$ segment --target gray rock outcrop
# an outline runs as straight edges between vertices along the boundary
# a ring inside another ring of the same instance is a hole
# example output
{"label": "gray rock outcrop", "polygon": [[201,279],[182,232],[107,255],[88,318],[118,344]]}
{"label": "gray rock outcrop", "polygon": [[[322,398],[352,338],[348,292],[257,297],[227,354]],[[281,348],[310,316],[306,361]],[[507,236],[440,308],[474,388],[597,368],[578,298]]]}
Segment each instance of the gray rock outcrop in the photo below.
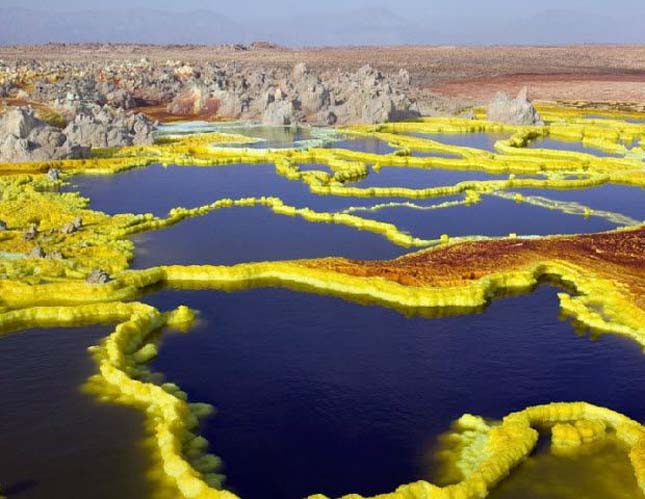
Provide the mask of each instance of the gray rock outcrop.
{"label": "gray rock outcrop", "polygon": [[72,221],[67,223],[62,227],[61,232],[61,233],[66,234],[71,234],[77,232],[82,226],[82,219],[79,217],[74,217],[76,218]]}
{"label": "gray rock outcrop", "polygon": [[276,125],[278,126],[295,124],[298,121],[295,117],[296,113],[296,108],[291,100],[281,100],[279,101],[274,101],[267,105],[262,116],[262,123],[268,125]]}
{"label": "gray rock outcrop", "polygon": [[96,285],[105,284],[111,280],[111,279],[108,273],[101,269],[95,269],[87,276],[86,281],[89,284]]}
{"label": "gray rock outcrop", "polygon": [[60,179],[60,175],[61,173],[59,169],[57,168],[50,168],[47,173],[48,180],[57,181]]}
{"label": "gray rock outcrop", "polygon": [[407,96],[403,90],[409,83],[409,75],[404,72],[396,79],[387,77],[380,72],[367,64],[354,73],[339,74],[329,82],[330,94],[330,100],[329,107],[322,108],[319,116],[321,121],[333,121],[339,124],[360,123],[376,123],[388,121],[397,121],[416,118],[420,116],[416,102]]}
{"label": "gray rock outcrop", "polygon": [[28,258],[45,258],[46,255],[43,249],[38,245],[37,245],[32,248],[32,250],[27,254]]}
{"label": "gray rock outcrop", "polygon": [[328,109],[331,103],[331,95],[328,86],[323,82],[319,76],[314,74],[303,62],[295,66],[291,74],[295,92],[298,96],[299,108],[305,116],[315,116]]}
{"label": "gray rock outcrop", "polygon": [[34,111],[30,108],[23,107],[10,109],[0,120],[0,162],[22,162],[45,161],[56,159],[82,158],[88,156],[89,149],[82,147],[58,128],[49,125],[36,117]]}
{"label": "gray rock outcrop", "polygon": [[149,144],[153,144],[153,132],[157,125],[141,113],[127,113],[121,110],[115,110],[107,106],[100,107],[95,105],[84,107],[78,111],[73,120],[65,127],[64,132],[70,140],[83,146],[97,148],[120,147],[125,146]]}
{"label": "gray rock outcrop", "polygon": [[356,73],[340,73],[321,75],[314,73],[303,63],[299,63],[289,72],[256,68],[243,68],[235,65],[215,66],[206,67],[196,76],[194,68],[181,67],[176,70],[187,79],[184,87],[166,108],[170,113],[195,117],[218,117],[228,119],[256,120],[268,125],[289,125],[297,123],[305,123],[329,125],[365,122],[371,123],[414,118],[420,116],[416,103],[406,94],[410,84],[409,74],[404,69],[394,76],[387,76],[368,65],[361,68]]}
{"label": "gray rock outcrop", "polygon": [[[203,62],[189,64],[179,61],[158,62],[143,59],[115,61],[107,64],[95,62],[20,61],[9,67],[2,92],[15,97],[19,88],[24,88],[25,98],[52,107],[65,118],[69,125],[65,131],[74,142],[84,146],[107,147],[146,143],[151,140],[143,117],[137,117],[138,123],[122,122],[129,120],[127,111],[146,106],[159,106],[154,112],[160,112],[164,107],[168,113],[194,119],[224,119],[247,120],[279,125],[301,123],[329,125],[365,122],[371,123],[414,118],[421,114],[414,96],[424,97],[411,85],[410,74],[404,69],[392,74],[385,74],[367,65],[354,72],[345,72],[325,70],[315,71],[302,62],[289,69],[280,65],[262,66],[248,64]],[[36,77],[29,87],[16,85],[29,75],[55,75],[55,78]]]}
{"label": "gray rock outcrop", "polygon": [[518,94],[515,99],[511,98],[508,94],[502,92],[498,93],[488,107],[487,112],[487,118],[491,121],[515,125],[544,125],[543,121],[528,97],[528,90],[525,86]]}
{"label": "gray rock outcrop", "polygon": [[[101,148],[148,144],[153,143],[153,133],[157,125],[141,113],[129,113],[122,110],[115,110],[107,106],[90,105],[77,109],[66,109],[66,113],[75,113],[73,119],[64,130],[49,125],[36,117],[33,109],[25,107],[11,109],[0,120],[0,162],[26,162],[84,158],[89,155],[90,147]],[[58,171],[50,171],[50,179],[57,180]]]}

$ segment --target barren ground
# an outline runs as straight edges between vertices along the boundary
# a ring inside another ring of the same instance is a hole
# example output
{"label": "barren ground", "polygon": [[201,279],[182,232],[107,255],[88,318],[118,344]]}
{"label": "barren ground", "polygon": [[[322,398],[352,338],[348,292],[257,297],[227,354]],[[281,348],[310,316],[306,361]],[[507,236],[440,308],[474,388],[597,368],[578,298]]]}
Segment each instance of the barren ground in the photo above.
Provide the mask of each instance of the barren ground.
{"label": "barren ground", "polygon": [[0,47],[0,59],[43,59],[67,61],[103,61],[136,60],[144,57],[160,61],[167,60],[233,62],[289,67],[301,61],[320,71],[339,69],[352,70],[368,63],[381,70],[391,72],[403,67],[409,71],[415,86],[447,95],[469,97],[482,102],[499,90],[514,92],[526,84],[531,88],[531,98],[551,100],[576,100],[645,102],[645,46],[622,46],[588,45],[557,47],[472,47],[426,46],[329,48],[294,49],[282,48],[255,48],[244,50],[234,47],[123,45],[92,44]]}

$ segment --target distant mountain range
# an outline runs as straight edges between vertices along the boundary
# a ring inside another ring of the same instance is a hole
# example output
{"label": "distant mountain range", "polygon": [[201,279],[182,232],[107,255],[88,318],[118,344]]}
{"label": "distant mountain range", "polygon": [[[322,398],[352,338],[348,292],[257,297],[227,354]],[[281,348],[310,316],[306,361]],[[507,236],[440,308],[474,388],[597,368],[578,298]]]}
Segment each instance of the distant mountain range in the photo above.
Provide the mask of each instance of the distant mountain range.
{"label": "distant mountain range", "polygon": [[289,46],[298,45],[335,46],[356,45],[393,45],[427,43],[432,43],[438,39],[437,34],[422,24],[408,19],[382,7],[368,9],[352,10],[331,13],[321,12],[289,18],[277,19],[272,23],[268,23],[267,29],[272,29],[271,41]]}
{"label": "distant mountain range", "polygon": [[642,15],[633,16],[626,12],[618,12],[613,16],[602,16],[591,13],[566,10],[548,10],[507,22],[504,28],[499,31],[499,38],[501,43],[515,43],[524,39],[536,44],[547,44],[556,43],[561,44],[584,43],[645,43],[645,31],[642,25]]}
{"label": "distant mountain range", "polygon": [[58,42],[120,42],[143,43],[195,43],[216,44],[234,41],[245,42],[255,38],[245,31],[245,27],[233,20],[209,11],[199,11],[183,13],[143,9],[108,11],[48,12],[16,8],[0,9],[0,44],[14,44]]}
{"label": "distant mountain range", "polygon": [[245,43],[260,39],[291,46],[386,45],[411,44],[557,44],[584,43],[645,43],[645,31],[641,26],[642,17],[623,13],[611,18],[566,10],[549,10],[515,19],[490,18],[486,19],[468,17],[468,12],[459,18],[447,19],[425,19],[410,19],[382,7],[339,12],[322,12],[305,16],[287,16],[261,20],[231,18],[208,10],[182,12],[142,9],[65,12],[11,8],[0,8],[0,44],[36,44],[52,42],[104,42],[202,44]]}

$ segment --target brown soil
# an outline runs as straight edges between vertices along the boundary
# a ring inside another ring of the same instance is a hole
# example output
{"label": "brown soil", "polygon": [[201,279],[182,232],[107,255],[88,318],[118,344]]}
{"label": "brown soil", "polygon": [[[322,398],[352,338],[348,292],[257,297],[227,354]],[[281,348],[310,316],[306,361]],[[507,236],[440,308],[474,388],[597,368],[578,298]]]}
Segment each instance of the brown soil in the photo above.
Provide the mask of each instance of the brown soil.
{"label": "brown soil", "polygon": [[589,269],[590,274],[598,274],[622,283],[633,292],[636,303],[645,309],[645,227],[633,230],[586,235],[562,236],[534,239],[509,239],[463,243],[436,250],[422,251],[388,261],[358,261],[336,258],[302,261],[304,265],[320,268],[326,268],[351,275],[371,277],[377,276],[409,286],[431,286],[450,287],[494,273],[532,268],[537,264],[551,260],[567,261]]}
{"label": "brown soil", "polygon": [[614,101],[640,103],[645,102],[645,73],[617,72],[613,74],[554,74],[550,75],[532,74],[522,74],[467,80],[457,80],[438,83],[433,87],[434,91],[446,96],[468,98],[480,102],[487,102],[499,91],[515,94],[525,86],[529,88],[530,98],[539,100],[571,102],[580,100],[598,102],[610,102]]}
{"label": "brown soil", "polygon": [[162,105],[144,106],[135,109],[135,111],[144,113],[150,118],[158,121],[162,123],[173,123],[185,121],[195,121],[195,120],[212,122],[223,121],[214,114],[201,114],[197,115],[193,114],[175,114],[168,112],[167,105],[163,104]]}

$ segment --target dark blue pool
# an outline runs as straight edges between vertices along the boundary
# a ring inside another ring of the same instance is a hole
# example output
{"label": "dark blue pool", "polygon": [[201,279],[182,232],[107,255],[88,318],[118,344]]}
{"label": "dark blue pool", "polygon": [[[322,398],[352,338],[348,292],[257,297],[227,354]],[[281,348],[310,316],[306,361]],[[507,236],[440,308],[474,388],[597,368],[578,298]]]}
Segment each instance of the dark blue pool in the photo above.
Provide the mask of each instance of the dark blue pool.
{"label": "dark blue pool", "polygon": [[339,298],[297,293],[282,289],[261,289],[231,294],[211,291],[163,291],[146,299],[164,310],[186,302],[200,311],[200,323],[191,333],[167,335],[153,367],[188,392],[190,399],[215,404],[219,413],[204,423],[203,434],[211,443],[211,450],[224,460],[228,487],[246,499],[291,499],[322,491],[332,497],[351,492],[367,495],[392,491],[397,485],[420,479],[433,479],[435,470],[428,458],[436,447],[436,437],[466,411],[495,419],[526,406],[553,401],[585,400],[617,409],[637,419],[645,419],[645,402],[641,396],[645,375],[645,361],[639,347],[628,340],[610,335],[594,341],[575,334],[571,325],[558,318],[558,304],[554,289],[546,286],[527,296],[499,299],[481,314],[432,319],[406,316],[387,308],[354,304]]}

